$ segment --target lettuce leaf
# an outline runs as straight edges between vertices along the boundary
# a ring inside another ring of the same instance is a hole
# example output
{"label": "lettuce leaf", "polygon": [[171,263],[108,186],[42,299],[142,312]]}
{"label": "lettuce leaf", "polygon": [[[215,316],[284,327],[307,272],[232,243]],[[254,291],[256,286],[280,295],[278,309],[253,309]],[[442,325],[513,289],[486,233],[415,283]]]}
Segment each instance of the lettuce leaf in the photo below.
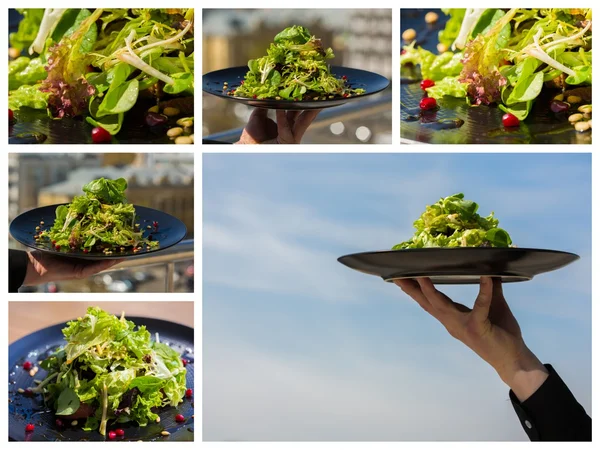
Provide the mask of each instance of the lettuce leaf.
{"label": "lettuce leaf", "polygon": [[16,89],[23,85],[31,85],[46,78],[47,74],[41,58],[31,58],[23,56],[9,62],[9,91]]}
{"label": "lettuce leaf", "polygon": [[22,51],[30,46],[35,39],[40,27],[44,12],[44,9],[40,8],[35,8],[31,9],[18,9],[19,13],[23,15],[23,19],[19,22],[18,31],[9,34],[9,39],[11,46]]}
{"label": "lettuce leaf", "polygon": [[27,107],[40,110],[45,110],[48,105],[48,99],[51,94],[40,91],[39,85],[31,86],[33,85],[22,85],[17,89],[9,92],[9,108],[16,111],[22,107]]}
{"label": "lettuce leaf", "polygon": [[465,8],[455,8],[451,9],[444,9],[442,10],[445,14],[451,17],[446,21],[445,28],[438,33],[438,38],[440,43],[444,44],[447,48],[451,48],[450,47],[457,37],[460,31],[461,25],[465,15]]}

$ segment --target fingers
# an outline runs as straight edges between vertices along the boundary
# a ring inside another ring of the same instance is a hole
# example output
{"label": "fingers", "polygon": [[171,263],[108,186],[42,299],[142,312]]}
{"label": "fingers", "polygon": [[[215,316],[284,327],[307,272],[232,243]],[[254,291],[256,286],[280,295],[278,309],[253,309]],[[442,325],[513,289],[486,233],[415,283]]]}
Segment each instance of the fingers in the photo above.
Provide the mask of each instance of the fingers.
{"label": "fingers", "polygon": [[249,121],[266,118],[268,113],[268,109],[262,108],[255,108],[252,112],[250,116]]}
{"label": "fingers", "polygon": [[422,292],[426,297],[430,304],[437,310],[445,312],[452,308],[452,301],[446,296],[437,290],[434,286],[432,282],[429,278],[419,278],[417,280]]}
{"label": "fingers", "polygon": [[108,259],[103,261],[94,262],[84,265],[81,271],[78,275],[78,278],[86,278],[102,271],[107,270],[123,261],[123,259]]}
{"label": "fingers", "polygon": [[294,126],[294,137],[299,144],[301,140],[306,131],[320,112],[320,110],[306,110],[301,113],[296,119]]}
{"label": "fingers", "polygon": [[278,133],[278,139],[281,144],[294,144],[294,137],[292,128],[291,124],[288,120],[287,114],[285,110],[276,110],[276,114]]}
{"label": "fingers", "polygon": [[394,284],[401,288],[403,292],[404,292],[408,295],[414,300],[426,311],[430,314],[432,309],[431,305],[421,290],[420,286],[415,280],[409,279],[396,279],[398,280],[393,280]]}
{"label": "fingers", "polygon": [[494,289],[494,283],[491,277],[481,277],[480,290],[473,307],[472,314],[477,322],[485,322],[488,318],[492,301]]}
{"label": "fingers", "polygon": [[300,115],[301,111],[297,111],[291,110],[293,111],[287,111],[287,112],[286,116],[288,121],[292,127],[296,120],[299,115]]}

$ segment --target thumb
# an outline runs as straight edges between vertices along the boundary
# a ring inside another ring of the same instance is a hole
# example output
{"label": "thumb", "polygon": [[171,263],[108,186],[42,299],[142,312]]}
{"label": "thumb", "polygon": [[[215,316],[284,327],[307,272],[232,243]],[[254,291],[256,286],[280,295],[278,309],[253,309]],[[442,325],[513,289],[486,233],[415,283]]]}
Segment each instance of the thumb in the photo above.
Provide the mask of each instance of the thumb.
{"label": "thumb", "polygon": [[483,322],[487,320],[489,315],[490,308],[492,301],[494,284],[491,277],[481,277],[480,290],[472,310],[472,314],[476,321],[477,322]]}

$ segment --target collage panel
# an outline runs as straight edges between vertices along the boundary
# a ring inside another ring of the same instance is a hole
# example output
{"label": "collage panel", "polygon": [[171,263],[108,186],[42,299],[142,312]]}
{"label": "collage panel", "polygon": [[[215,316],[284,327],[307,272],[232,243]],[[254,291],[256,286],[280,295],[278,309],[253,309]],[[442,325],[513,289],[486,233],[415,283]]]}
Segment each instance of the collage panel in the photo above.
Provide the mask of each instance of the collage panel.
{"label": "collage panel", "polygon": [[189,153],[10,153],[8,174],[9,245],[9,291],[24,293],[40,292],[111,293],[194,292],[194,155]]}
{"label": "collage panel", "polygon": [[458,8],[440,9],[400,9],[401,55],[401,143],[464,144],[592,144],[592,8],[548,8],[542,9],[520,8]]}
{"label": "collage panel", "polygon": [[[9,421],[8,432],[10,441],[194,441],[194,303],[173,301],[152,303],[123,301],[119,302],[10,301],[8,305],[9,363]],[[32,309],[38,312],[32,316]]]}
{"label": "collage panel", "polygon": [[392,144],[392,78],[395,71],[392,64],[392,9],[351,9],[203,9],[203,82],[203,144]]}
{"label": "collage panel", "polygon": [[25,9],[9,9],[9,55],[8,70],[9,144],[194,144],[194,8],[166,9],[146,8],[29,8]]}
{"label": "collage panel", "polygon": [[203,439],[209,441],[412,441],[591,441],[592,335],[592,170],[590,153],[420,153],[252,154],[204,154],[203,160]]}

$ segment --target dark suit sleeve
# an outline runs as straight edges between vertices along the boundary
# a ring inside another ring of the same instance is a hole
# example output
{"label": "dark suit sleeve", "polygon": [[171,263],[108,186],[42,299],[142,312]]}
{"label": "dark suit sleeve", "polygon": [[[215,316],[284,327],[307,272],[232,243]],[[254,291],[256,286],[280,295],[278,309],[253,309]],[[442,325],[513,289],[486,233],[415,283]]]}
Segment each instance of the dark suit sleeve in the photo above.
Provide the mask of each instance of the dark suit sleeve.
{"label": "dark suit sleeve", "polygon": [[24,281],[27,269],[28,261],[27,253],[24,251],[9,249],[9,293],[13,293],[18,292],[18,290],[22,285]]}
{"label": "dark suit sleeve", "polygon": [[519,401],[511,389],[509,393],[510,399],[523,428],[531,441],[591,441],[592,428],[591,419],[550,364],[545,364],[550,374],[546,380],[534,394],[523,402]]}

